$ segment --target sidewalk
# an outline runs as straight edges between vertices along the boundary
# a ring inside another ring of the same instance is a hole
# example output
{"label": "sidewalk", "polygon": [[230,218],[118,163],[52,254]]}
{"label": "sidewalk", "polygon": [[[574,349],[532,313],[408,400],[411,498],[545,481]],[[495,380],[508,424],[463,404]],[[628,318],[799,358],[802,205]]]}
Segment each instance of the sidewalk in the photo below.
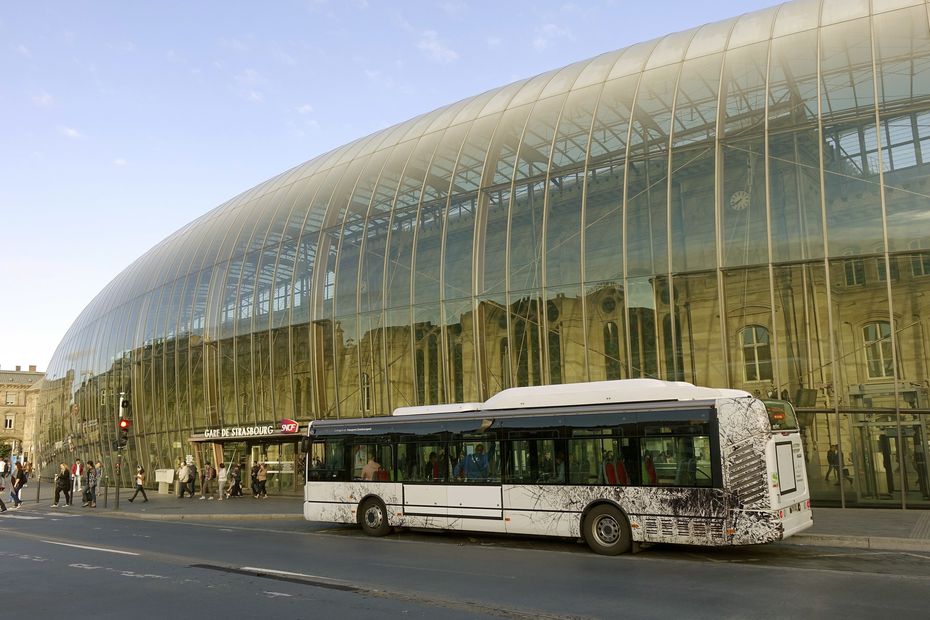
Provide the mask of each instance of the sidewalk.
{"label": "sidewalk", "polygon": [[[172,494],[159,494],[156,490],[146,489],[149,502],[144,502],[141,493],[132,504],[128,500],[134,494],[134,489],[120,488],[119,510],[116,509],[116,488],[110,487],[105,493],[103,489],[98,490],[97,508],[83,508],[79,493],[73,498],[72,507],[67,509],[72,512],[155,520],[228,520],[257,519],[266,520],[303,519],[301,498],[296,496],[270,497],[266,499],[255,499],[250,495],[228,499],[200,500],[198,495],[191,499],[187,497],[181,499]],[[37,485],[31,481],[21,494],[25,507],[41,506],[48,507],[54,500],[54,489],[52,484],[43,481],[41,485],[41,501],[36,502]],[[9,506],[8,491],[4,491],[4,500]]]}
{"label": "sidewalk", "polygon": [[[921,552],[930,553],[930,510],[813,508],[814,526],[780,544]],[[302,520],[302,502],[299,496],[272,497],[260,500],[248,496],[224,500],[179,499],[172,494],[160,495],[154,490],[146,490],[150,501],[144,504],[140,495],[133,504],[127,501],[133,494],[133,489],[120,489],[119,511],[115,507],[115,489],[110,488],[106,496],[100,491],[96,509],[82,508],[80,498],[76,498],[70,511],[153,520],[207,520],[230,521],[246,519],[255,520]],[[36,483],[30,482],[22,495],[26,508],[36,505]],[[53,500],[54,490],[51,484],[42,482],[40,505],[48,506]],[[4,491],[4,502],[9,494]]]}
{"label": "sidewalk", "polygon": [[788,539],[785,544],[838,547],[847,547],[876,550],[888,550],[930,552],[930,511],[924,510],[833,508],[813,508],[814,525],[809,529]]}

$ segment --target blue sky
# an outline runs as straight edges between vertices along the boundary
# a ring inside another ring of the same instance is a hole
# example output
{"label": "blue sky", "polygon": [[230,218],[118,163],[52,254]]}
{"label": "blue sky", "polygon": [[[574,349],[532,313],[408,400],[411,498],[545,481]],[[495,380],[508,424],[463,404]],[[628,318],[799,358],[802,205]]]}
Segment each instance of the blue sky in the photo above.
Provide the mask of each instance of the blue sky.
{"label": "blue sky", "polygon": [[44,371],[61,337],[86,304],[116,275],[149,248],[191,220],[263,180],[358,137],[485,90],[654,37],[772,5],[772,0],[702,2],[666,0],[549,2],[314,0],[262,3],[239,1],[185,2],[63,1],[2,4],[0,17],[0,203],[4,233],[0,249],[4,295],[0,299],[0,369],[36,364]]}

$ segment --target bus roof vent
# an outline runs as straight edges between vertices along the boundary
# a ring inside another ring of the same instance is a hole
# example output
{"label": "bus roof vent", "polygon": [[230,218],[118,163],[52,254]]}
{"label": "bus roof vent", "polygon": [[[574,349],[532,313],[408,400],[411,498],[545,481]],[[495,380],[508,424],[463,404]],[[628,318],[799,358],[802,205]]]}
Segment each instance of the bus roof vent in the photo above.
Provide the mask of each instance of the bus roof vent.
{"label": "bus roof vent", "polygon": [[417,415],[428,414],[451,413],[473,412],[481,410],[483,404],[479,403],[457,403],[453,404],[429,405],[422,406],[400,407],[395,409],[391,415],[395,416]]}
{"label": "bus roof vent", "polygon": [[729,397],[733,398],[751,396],[749,393],[739,390],[700,387],[686,382],[674,382],[643,378],[633,379],[513,388],[502,391],[489,399],[483,404],[483,409],[490,410],[610,403],[619,403],[696,400]]}

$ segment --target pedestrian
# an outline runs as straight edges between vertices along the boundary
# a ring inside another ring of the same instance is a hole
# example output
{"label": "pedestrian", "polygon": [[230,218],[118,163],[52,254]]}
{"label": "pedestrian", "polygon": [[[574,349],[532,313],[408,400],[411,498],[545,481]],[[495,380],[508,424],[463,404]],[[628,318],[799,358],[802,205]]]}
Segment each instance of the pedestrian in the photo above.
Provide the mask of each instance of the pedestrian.
{"label": "pedestrian", "polygon": [[149,501],[144,488],[145,478],[145,470],[141,465],[137,467],[137,472],[135,478],[135,491],[132,497],[128,500],[131,504],[141,491],[145,503]]}
{"label": "pedestrian", "polygon": [[6,479],[10,472],[10,469],[8,459],[2,458],[0,461],[0,482],[5,482]]}
{"label": "pedestrian", "polygon": [[191,499],[194,497],[196,488],[195,488],[197,477],[197,469],[196,465],[193,461],[188,464],[189,473],[188,471],[188,492]]}
{"label": "pedestrian", "polygon": [[93,465],[92,460],[87,463],[86,484],[84,492],[82,507],[96,507],[96,491],[99,480],[98,475],[98,471]]}
{"label": "pedestrian", "polygon": [[189,489],[190,475],[190,468],[186,462],[182,462],[178,470],[178,498],[181,499],[185,497],[185,492]]}
{"label": "pedestrian", "polygon": [[837,444],[834,444],[830,446],[826,456],[828,467],[825,477],[825,481],[829,481],[831,473],[835,473],[837,481],[840,475],[839,469]]}
{"label": "pedestrian", "polygon": [[260,468],[260,464],[256,462],[253,465],[250,471],[250,487],[254,498],[259,498],[259,492],[258,475]]}
{"label": "pedestrian", "polygon": [[257,475],[258,491],[258,496],[261,498],[267,498],[266,484],[267,482],[267,473],[268,473],[266,464],[263,462],[260,463]]}
{"label": "pedestrian", "polygon": [[20,497],[21,489],[26,485],[27,477],[24,468],[21,462],[17,462],[11,477],[11,498],[14,504],[13,508],[19,508],[23,503]]}
{"label": "pedestrian", "polygon": [[75,493],[83,492],[83,487],[84,465],[79,458],[74,461],[74,463],[71,468],[72,488],[71,490],[72,498]]}
{"label": "pedestrian", "polygon": [[51,507],[59,507],[61,494],[63,491],[65,498],[65,507],[70,507],[72,500],[72,478],[71,471],[66,464],[62,462],[59,466],[59,471],[55,477],[55,494],[54,498],[55,502]]}
{"label": "pedestrian", "polygon": [[216,472],[209,461],[206,461],[201,476],[201,494],[200,499],[203,500],[209,495],[209,499],[213,501],[213,481],[216,476]]}
{"label": "pedestrian", "polygon": [[2,476],[0,476],[0,513],[3,513],[7,511],[7,508],[5,504],[2,499],[2,493],[5,488],[4,484],[4,480]]}
{"label": "pedestrian", "polygon": [[218,475],[218,494],[221,500],[226,494],[227,469],[224,461],[219,464]]}
{"label": "pedestrian", "polygon": [[241,470],[240,465],[234,462],[230,467],[228,473],[229,484],[226,493],[226,498],[236,497],[241,495],[241,489],[240,480]]}

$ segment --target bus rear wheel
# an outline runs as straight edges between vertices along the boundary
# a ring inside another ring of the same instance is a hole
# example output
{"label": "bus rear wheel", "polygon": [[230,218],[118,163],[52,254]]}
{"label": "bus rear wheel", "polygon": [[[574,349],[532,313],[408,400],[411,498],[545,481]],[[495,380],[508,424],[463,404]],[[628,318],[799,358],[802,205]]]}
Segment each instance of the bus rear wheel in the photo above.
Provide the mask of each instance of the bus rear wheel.
{"label": "bus rear wheel", "polygon": [[622,512],[614,506],[602,504],[594,507],[586,516],[583,523],[583,530],[585,541],[593,552],[603,555],[618,555],[629,552],[632,547],[632,536],[628,520]]}
{"label": "bus rear wheel", "polygon": [[388,523],[387,512],[384,504],[378,498],[368,498],[359,506],[359,522],[362,529],[365,534],[371,536],[384,536],[390,532],[390,526]]}

